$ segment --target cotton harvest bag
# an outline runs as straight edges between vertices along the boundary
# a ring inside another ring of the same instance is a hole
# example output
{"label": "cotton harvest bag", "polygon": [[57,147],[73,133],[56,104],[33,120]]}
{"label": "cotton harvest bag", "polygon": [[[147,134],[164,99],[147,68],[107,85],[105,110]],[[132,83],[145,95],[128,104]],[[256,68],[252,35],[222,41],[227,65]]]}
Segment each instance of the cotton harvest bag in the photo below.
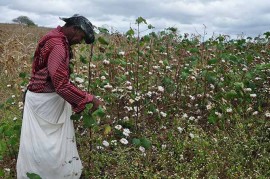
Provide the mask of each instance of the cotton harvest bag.
{"label": "cotton harvest bag", "polygon": [[73,121],[69,119],[72,113],[71,105],[62,98],[56,93],[34,93],[28,90],[26,94],[22,126],[21,133],[19,153],[17,163],[17,178],[20,179],[28,178],[26,173],[34,173],[39,175],[43,179],[75,179],[80,177],[82,169],[82,165],[77,151]]}

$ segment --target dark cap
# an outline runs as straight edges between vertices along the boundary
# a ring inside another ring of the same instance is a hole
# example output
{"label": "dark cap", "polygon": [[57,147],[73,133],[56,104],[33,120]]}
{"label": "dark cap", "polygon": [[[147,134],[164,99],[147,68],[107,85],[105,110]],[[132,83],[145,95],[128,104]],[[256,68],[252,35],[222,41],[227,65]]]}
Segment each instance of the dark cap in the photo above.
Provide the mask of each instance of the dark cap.
{"label": "dark cap", "polygon": [[69,18],[61,18],[61,17],[59,18],[67,23],[67,24],[77,26],[81,28],[84,32],[86,35],[85,41],[88,45],[89,44],[93,43],[95,39],[94,32],[93,28],[94,28],[92,24],[88,19],[83,16],[76,14]]}

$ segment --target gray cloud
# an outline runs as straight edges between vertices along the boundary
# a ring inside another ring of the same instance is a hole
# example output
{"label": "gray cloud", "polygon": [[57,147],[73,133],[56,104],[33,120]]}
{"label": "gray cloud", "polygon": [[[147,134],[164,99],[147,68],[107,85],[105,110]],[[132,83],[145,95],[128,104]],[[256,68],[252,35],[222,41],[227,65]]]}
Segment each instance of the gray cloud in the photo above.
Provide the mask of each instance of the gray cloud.
{"label": "gray cloud", "polygon": [[84,0],[77,1],[67,0],[60,0],[56,1],[52,0],[43,1],[39,0],[2,0],[0,3],[0,9],[3,15],[0,18],[0,22],[9,22],[20,15],[26,15],[39,25],[53,27],[64,24],[58,17],[67,17],[77,13],[84,15],[96,26],[100,26],[104,25],[115,30],[122,32],[126,32],[130,26],[135,28],[135,19],[140,16],[144,18],[158,30],[173,26],[179,28],[181,33],[198,33],[203,34],[204,30],[209,34],[228,34],[235,35],[243,33],[249,36],[256,36],[270,30],[270,15],[269,11],[270,5],[270,1],[266,0],[254,0],[250,1],[242,0],[169,0],[165,1],[157,0],[90,0],[92,1]]}

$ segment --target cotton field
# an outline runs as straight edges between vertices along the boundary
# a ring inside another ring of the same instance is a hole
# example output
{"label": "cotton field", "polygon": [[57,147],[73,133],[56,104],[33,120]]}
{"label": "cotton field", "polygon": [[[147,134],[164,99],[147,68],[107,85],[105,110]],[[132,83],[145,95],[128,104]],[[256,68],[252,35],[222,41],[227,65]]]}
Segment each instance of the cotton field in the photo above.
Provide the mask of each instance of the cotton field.
{"label": "cotton field", "polygon": [[[175,28],[168,28],[157,33],[149,29],[149,34],[142,36],[133,28],[124,34],[110,33],[98,27],[96,41],[92,47],[85,44],[78,45],[73,47],[74,57],[70,62],[71,80],[80,88],[96,95],[103,101],[104,105],[100,112],[88,119],[83,115],[73,117],[77,134],[76,138],[80,156],[84,167],[83,178],[266,178],[270,177],[270,114],[269,109],[270,85],[269,81],[270,71],[270,57],[269,32],[255,38],[247,37],[241,37],[233,39],[226,35],[218,35],[204,41],[200,35],[192,34],[180,34]],[[4,178],[14,178],[16,174],[15,166],[18,149],[23,107],[23,94],[27,86],[30,75],[33,56],[39,38],[51,29],[36,27],[30,27],[8,24],[0,24],[0,75],[1,79],[0,104],[0,176]],[[141,27],[147,27],[146,21],[136,20]]]}

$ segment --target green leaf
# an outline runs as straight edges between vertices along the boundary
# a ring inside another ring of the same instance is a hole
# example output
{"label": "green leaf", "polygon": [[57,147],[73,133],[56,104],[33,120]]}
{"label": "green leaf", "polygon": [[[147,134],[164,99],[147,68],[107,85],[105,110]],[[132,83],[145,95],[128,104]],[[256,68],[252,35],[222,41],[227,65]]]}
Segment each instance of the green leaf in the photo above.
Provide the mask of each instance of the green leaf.
{"label": "green leaf", "polygon": [[251,63],[252,62],[254,58],[253,55],[250,54],[246,57],[247,61],[247,62]]}
{"label": "green leaf", "polygon": [[147,35],[143,36],[143,38],[141,40],[141,41],[146,42],[150,42],[151,39],[149,35]]}
{"label": "green leaf", "polygon": [[231,61],[236,62],[237,61],[237,57],[234,55],[230,55],[229,58]]}
{"label": "green leaf", "polygon": [[150,24],[148,25],[148,29],[154,29],[155,27]]}
{"label": "green leaf", "polygon": [[142,23],[147,24],[146,20],[144,18],[140,17],[139,16],[136,20],[137,25],[138,24]]}
{"label": "green leaf", "polygon": [[31,173],[27,172],[26,174],[29,179],[42,179],[40,176],[34,173]]}
{"label": "green leaf", "polygon": [[19,74],[19,77],[24,79],[25,77],[26,79],[27,73],[23,72],[22,72]]}
{"label": "green leaf", "polygon": [[83,117],[84,126],[87,128],[89,128],[94,126],[98,123],[96,121],[92,115],[84,114]]}
{"label": "green leaf", "polygon": [[190,75],[188,73],[184,72],[181,73],[181,78],[185,79]]}
{"label": "green leaf", "polygon": [[157,38],[157,34],[155,32],[151,32],[150,34],[149,32],[149,35],[155,38]]}
{"label": "green leaf", "polygon": [[126,62],[118,58],[116,59],[111,61],[111,64],[122,65],[126,65]]}
{"label": "green leaf", "polygon": [[131,27],[126,33],[127,36],[133,36],[135,33],[133,29]]}
{"label": "green leaf", "polygon": [[110,125],[106,125],[104,131],[104,135],[108,135],[111,131],[111,126]]}
{"label": "green leaf", "polygon": [[2,154],[7,148],[7,146],[5,142],[1,141],[0,142],[0,153]]}
{"label": "green leaf", "polygon": [[85,57],[81,55],[80,56],[80,60],[83,64],[87,64],[87,62],[86,57]]}
{"label": "green leaf", "polygon": [[215,64],[219,61],[215,58],[211,58],[213,59],[208,60],[208,65]]}
{"label": "green leaf", "polygon": [[208,117],[208,122],[212,124],[215,124],[217,122],[218,118],[219,117],[215,116],[212,115]]}
{"label": "green leaf", "polygon": [[169,66],[170,64],[168,60],[164,60],[163,63],[165,66]]}
{"label": "green leaf", "polygon": [[18,124],[14,126],[13,129],[14,134],[18,135],[19,136],[21,132],[21,124]]}
{"label": "green leaf", "polygon": [[190,51],[192,53],[199,53],[199,49],[197,48],[191,48]]}
{"label": "green leaf", "polygon": [[236,82],[234,83],[235,89],[239,90],[244,88],[244,84],[241,82]]}
{"label": "green leaf", "polygon": [[177,31],[177,28],[173,27],[170,27],[166,29],[169,30],[174,33],[178,32]]}
{"label": "green leaf", "polygon": [[15,100],[14,99],[10,97],[10,99],[9,97],[6,101],[7,104],[13,104],[11,103]]}
{"label": "green leaf", "polygon": [[15,125],[13,128],[14,131],[20,131],[21,129],[21,125]]}
{"label": "green leaf", "polygon": [[166,76],[162,79],[161,83],[162,81],[162,86],[164,86],[165,90],[169,92],[170,93],[172,93],[174,89],[175,84],[172,78]]}
{"label": "green leaf", "polygon": [[263,35],[267,36],[265,37],[268,38],[270,37],[270,32],[268,31],[269,32],[265,32]]}
{"label": "green leaf", "polygon": [[141,138],[140,140],[141,144],[145,149],[149,149],[151,146],[151,141],[146,138]]}
{"label": "green leaf", "polygon": [[28,84],[28,80],[24,79],[20,84],[22,86],[24,86]]}
{"label": "green leaf", "polygon": [[99,32],[106,34],[110,33],[109,32],[109,30],[103,27],[98,27]]}
{"label": "green leaf", "polygon": [[270,63],[266,63],[268,64],[262,64],[256,65],[256,69],[261,70],[265,70],[270,69]]}
{"label": "green leaf", "polygon": [[0,176],[3,177],[4,175],[5,174],[3,169],[0,169]]}
{"label": "green leaf", "polygon": [[104,112],[103,108],[99,107],[96,111],[94,111],[92,115],[95,116],[97,116],[101,118],[105,116],[105,112]]}
{"label": "green leaf", "polygon": [[86,46],[84,46],[80,48],[80,52],[84,52],[86,50]]}
{"label": "green leaf", "polygon": [[115,78],[118,82],[123,83],[127,80],[127,77],[125,75],[121,75],[123,76],[115,77]]}
{"label": "green leaf", "polygon": [[5,128],[6,127],[2,126],[6,124],[4,122],[2,125],[1,123],[0,130],[0,134],[4,132]]}
{"label": "green leaf", "polygon": [[93,104],[92,103],[88,103],[88,105],[87,103],[84,111],[87,113],[93,106]]}
{"label": "green leaf", "polygon": [[4,133],[5,136],[11,137],[13,135],[13,131],[11,130],[5,130]]}
{"label": "green leaf", "polygon": [[70,61],[69,66],[69,67],[71,75],[75,75],[73,74],[74,68],[74,63],[71,63]]}
{"label": "green leaf", "polygon": [[215,74],[208,73],[206,77],[207,81],[210,83],[215,84],[216,83],[216,79],[214,75]]}
{"label": "green leaf", "polygon": [[102,37],[98,37],[98,41],[103,45],[109,45],[109,42],[105,40],[106,39]]}
{"label": "green leaf", "polygon": [[232,90],[227,93],[226,94],[227,99],[233,99],[237,97],[237,92],[234,90]]}
{"label": "green leaf", "polygon": [[18,138],[17,137],[13,137],[9,139],[8,143],[12,146],[15,146],[18,142],[19,144]]}
{"label": "green leaf", "polygon": [[81,116],[80,114],[74,114],[72,115],[71,115],[70,119],[73,120],[77,121],[78,120],[82,117]]}
{"label": "green leaf", "polygon": [[150,103],[148,107],[148,111],[155,112],[156,112],[156,108],[154,104]]}
{"label": "green leaf", "polygon": [[138,147],[142,144],[141,143],[140,139],[136,138],[135,137],[132,141],[133,144],[137,147]]}

